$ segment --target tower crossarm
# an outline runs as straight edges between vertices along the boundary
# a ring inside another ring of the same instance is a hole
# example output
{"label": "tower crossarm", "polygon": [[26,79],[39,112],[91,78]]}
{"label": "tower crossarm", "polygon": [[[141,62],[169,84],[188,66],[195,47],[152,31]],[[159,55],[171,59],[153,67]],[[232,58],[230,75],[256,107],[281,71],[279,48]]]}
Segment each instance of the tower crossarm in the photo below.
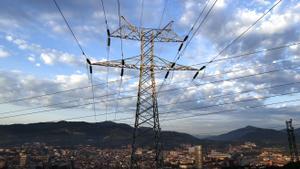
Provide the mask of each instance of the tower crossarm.
{"label": "tower crossarm", "polygon": [[[91,64],[94,65],[106,67],[119,68],[132,69],[139,70],[140,68],[140,59],[139,61],[140,55],[132,57],[128,58],[127,58],[122,61],[123,60],[113,60],[111,61],[95,62]],[[169,61],[165,59],[161,58],[157,56],[154,56],[154,62],[155,64],[152,68],[157,71],[159,70],[162,71],[164,70],[169,71],[167,70],[174,71],[195,71],[199,70],[199,68],[188,66],[177,64],[172,68],[171,69],[172,62]],[[147,65],[143,65],[144,69],[151,69],[151,67],[152,66]]]}
{"label": "tower crossarm", "polygon": [[[179,64],[175,64],[172,62],[158,56],[154,56],[156,63],[157,66],[161,68],[158,70],[177,71],[197,71],[200,69],[195,67],[183,65]],[[174,65],[172,68],[173,63]]]}
{"label": "tower crossarm", "polygon": [[141,27],[137,27],[131,24],[122,16],[121,17],[121,26],[110,34],[110,37],[126,39],[131,40],[141,41],[141,32],[144,32],[144,40],[146,40],[149,38],[154,37],[152,36],[153,34],[155,38],[152,40],[155,42],[181,42],[184,40],[178,36],[172,29],[173,21],[169,22],[165,27],[161,29],[157,29]]}

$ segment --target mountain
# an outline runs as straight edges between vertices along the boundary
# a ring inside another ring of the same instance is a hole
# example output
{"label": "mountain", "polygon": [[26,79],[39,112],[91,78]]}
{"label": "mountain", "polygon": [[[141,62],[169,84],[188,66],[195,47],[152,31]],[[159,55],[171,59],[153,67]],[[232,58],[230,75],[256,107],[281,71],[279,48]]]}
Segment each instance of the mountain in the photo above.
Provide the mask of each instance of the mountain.
{"label": "mountain", "polygon": [[[285,131],[286,130],[281,130],[267,129],[250,126],[246,126],[246,127],[231,131],[227,133],[216,136],[210,137],[207,139],[218,141],[227,141],[242,142],[249,141],[257,143],[266,144],[287,144],[287,135]],[[300,129],[294,130],[296,134],[298,130],[300,134]],[[297,134],[296,138],[300,138]]]}
{"label": "mountain", "polygon": [[[41,142],[53,145],[65,146],[82,145],[92,145],[106,148],[110,148],[126,146],[131,144],[133,128],[126,124],[110,122],[91,123],[83,122],[72,122],[60,121],[62,122],[44,123],[22,124],[0,125],[0,146],[11,146],[20,145],[26,143]],[[216,146],[222,146],[227,145],[230,143],[240,143],[248,141],[263,145],[287,145],[287,135],[285,130],[277,130],[260,128],[251,126],[247,126],[221,135],[210,137],[200,139],[189,134],[170,131],[162,131],[162,141],[165,148],[170,148],[177,147],[181,144],[200,144],[205,146],[209,145]],[[153,137],[149,134],[144,134],[138,142],[143,146],[152,144]],[[295,129],[296,140],[300,140],[300,129]],[[141,128],[140,131],[147,130],[147,128]]]}
{"label": "mountain", "polygon": [[[62,146],[71,145],[94,145],[102,147],[118,147],[125,146],[131,144],[133,128],[126,124],[110,122],[93,123],[81,122],[72,122],[60,121],[62,122],[50,123],[17,124],[7,125],[0,125],[0,146],[6,145],[7,146],[16,145],[20,145],[24,143],[41,142],[46,143],[52,145],[58,145]],[[162,131],[162,139],[166,147],[172,147],[177,146],[181,144],[205,144],[205,142],[191,135],[183,133],[168,131]],[[145,134],[139,142],[143,145],[150,145],[152,140],[151,135]],[[147,130],[143,128],[139,130]]]}

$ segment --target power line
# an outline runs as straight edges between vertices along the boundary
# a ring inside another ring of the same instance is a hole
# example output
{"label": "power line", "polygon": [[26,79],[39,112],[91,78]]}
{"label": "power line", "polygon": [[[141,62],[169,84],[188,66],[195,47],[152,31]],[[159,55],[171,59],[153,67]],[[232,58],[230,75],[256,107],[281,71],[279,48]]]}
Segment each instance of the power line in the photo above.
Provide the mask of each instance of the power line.
{"label": "power line", "polygon": [[[107,54],[106,60],[109,61],[110,55],[110,40],[111,42],[110,36],[110,32],[109,28],[108,23],[106,12],[103,0],[101,0],[101,4],[104,17],[104,19],[106,27],[107,37],[107,41],[106,56]],[[107,73],[106,76],[106,96],[108,93],[108,89],[109,85],[108,80],[109,68],[107,68],[106,73]],[[105,106],[106,108],[106,113],[107,111],[107,101],[106,102]],[[107,99],[106,97],[106,101]],[[95,114],[96,116],[96,113]]]}
{"label": "power line", "polygon": [[[0,102],[0,104],[4,104],[18,102],[26,100],[28,100],[44,97],[57,94],[68,92],[76,90],[84,89],[89,88],[93,86],[94,87],[99,86],[106,85],[106,81],[105,83],[101,83],[93,85],[78,87],[79,88],[74,88],[63,90],[61,90],[53,92],[49,92],[45,94],[33,96],[31,97],[27,97],[15,99],[6,101]],[[114,83],[120,81],[118,80],[113,80],[108,83]],[[130,80],[138,78],[139,77],[132,77],[134,78],[129,78],[125,80]]]}
{"label": "power line", "polygon": [[[34,96],[21,98],[9,100],[1,102],[0,103],[1,104],[6,104],[10,103],[19,102],[23,101],[28,100],[39,98],[53,95],[67,92],[78,90],[84,89],[92,87],[103,86],[101,85],[106,85],[106,81],[105,83],[100,83],[93,85],[85,86],[74,88],[63,90],[56,91],[54,92],[50,92],[40,95],[36,95]],[[109,83],[115,83],[121,81],[119,80],[111,80],[113,81],[109,81]],[[137,78],[139,77],[133,77],[129,78],[124,79],[126,80],[132,80]],[[135,90],[131,90],[129,91],[133,91]]]}
{"label": "power line", "polygon": [[[232,78],[234,79],[229,79],[218,81],[213,81],[201,84],[198,84],[198,86],[207,84],[212,83],[216,83],[225,81],[234,80],[237,78]],[[243,71],[248,70],[244,68],[240,70],[229,71],[224,73],[223,73],[211,75],[209,76],[217,76],[227,73],[235,72],[239,71]],[[191,87],[181,87],[173,89],[165,90],[162,92],[173,91],[183,89],[187,89]],[[261,72],[265,74],[266,73],[273,73],[284,69],[278,69],[280,70],[276,69],[278,70],[273,70],[270,72]],[[261,73],[257,74],[253,74],[249,76],[253,76],[261,74]],[[135,91],[133,90],[129,90],[127,91],[123,91],[126,92]],[[115,95],[117,93],[111,93],[113,94],[109,94],[111,95]],[[239,79],[241,78],[245,78],[243,77],[238,77]],[[174,82],[174,83],[178,84],[178,82]],[[47,107],[52,105],[48,105],[45,107]],[[259,66],[260,68],[260,65],[256,66],[258,67]],[[107,96],[109,95],[105,95],[103,96]],[[85,99],[89,99],[91,98],[87,98]],[[280,63],[278,62],[277,62],[275,63]],[[207,76],[205,77],[210,77],[208,76]],[[71,89],[69,90],[74,90],[72,89]],[[18,110],[17,110],[15,111],[20,111]],[[16,112],[14,111],[13,111],[11,112]],[[249,77],[248,75],[247,77]],[[89,87],[88,85],[87,87]],[[31,99],[30,97],[29,99]]]}
{"label": "power line", "polygon": [[[274,51],[274,50],[278,50],[283,49],[289,47],[296,46],[300,45],[300,42],[292,42],[294,43],[284,44],[286,45],[277,46],[272,48],[268,48],[255,51],[253,51],[249,52],[236,55],[230,56],[225,58],[215,59],[214,62],[217,62],[231,59],[247,56],[260,53]],[[194,66],[206,64],[210,63],[210,61],[206,61],[208,62],[204,62],[191,65],[192,66]]]}
{"label": "power line", "polygon": [[[300,42],[293,42],[295,43],[285,44],[287,45],[278,46],[273,48],[263,49],[258,51],[254,51],[242,54],[231,56],[232,57],[223,58],[215,60],[215,62],[223,60],[231,59],[240,57],[247,56],[263,52],[269,52],[275,50],[277,50],[293,46],[300,45]],[[49,95],[56,94],[63,92],[66,92],[79,89],[83,89],[91,87],[91,86],[85,86],[83,87],[82,87],[70,89],[59,91],[52,93],[48,93],[44,95],[29,97],[30,98],[25,98],[17,99],[5,102],[0,102],[0,104],[3,104],[11,102],[21,101],[24,99],[28,99],[32,98],[41,97]],[[192,65],[191,66],[201,65],[210,62],[202,62],[204,63],[200,63]],[[108,83],[114,83],[119,81],[121,80],[113,80]],[[107,83],[99,83],[101,84],[92,85],[94,86],[98,86],[106,84]],[[134,78],[129,78],[125,80],[129,80],[134,79],[139,77],[132,77]],[[231,71],[227,73],[231,73],[233,71]],[[242,70],[246,71],[243,69],[242,69]],[[215,76],[214,74],[213,76]],[[207,77],[206,75],[205,77]]]}
{"label": "power line", "polygon": [[[4,118],[19,117],[17,116],[29,115],[38,113],[43,112],[47,112],[50,110],[42,110],[44,111],[39,111],[35,112],[25,113],[16,115],[8,116],[0,118],[0,119]],[[73,106],[67,107],[62,109],[66,109],[78,107],[93,104],[91,103],[87,103],[85,104]],[[60,109],[53,109],[49,111],[55,111]],[[165,90],[167,91],[171,91],[174,89],[169,89],[171,90]],[[104,101],[99,101],[101,102],[96,102],[94,103],[99,103]],[[128,96],[131,97],[137,97],[135,96]],[[281,86],[283,86],[282,84]],[[177,88],[176,90],[178,90]],[[290,92],[289,94],[291,94]],[[274,97],[273,95],[272,97]],[[185,102],[187,102],[186,100]],[[178,104],[177,102],[176,104]]]}
{"label": "power line", "polygon": [[270,12],[272,11],[272,9],[276,7],[282,0],[278,0],[272,7],[261,16],[251,25],[244,31],[238,36],[234,39],[226,46],[215,56],[204,66],[201,67],[196,73],[193,78],[194,79],[198,76],[199,72],[206,68],[207,65],[213,62],[214,62],[214,60],[218,57],[234,43],[238,40],[243,36],[253,27],[262,19]]}
{"label": "power line", "polygon": [[163,19],[165,14],[168,3],[168,0],[165,0],[164,3],[164,5],[161,17],[160,18],[159,24],[158,28],[160,28],[162,24]]}
{"label": "power line", "polygon": [[[43,95],[39,95],[31,97],[22,98],[18,99],[10,100],[2,102],[0,104],[10,103],[17,102],[34,99],[37,98],[48,96],[61,93],[68,92],[70,91],[83,89],[91,87],[91,86],[84,86],[82,87],[75,88],[64,90],[58,91],[51,93],[47,93]],[[206,76],[205,77],[205,78],[208,77],[218,76],[223,75],[229,73],[237,72],[242,71],[247,71],[247,69],[243,68],[239,70],[230,71],[224,72],[226,73],[222,73]],[[94,87],[99,86],[105,85],[107,83],[100,83],[92,86],[94,86]],[[212,82],[206,82],[207,83],[198,84],[198,86],[201,85],[205,85],[211,83]],[[284,69],[278,69],[271,72],[269,73],[271,73],[283,70]],[[114,81],[110,81],[110,83],[114,83],[120,80],[112,80]],[[182,87],[178,89],[182,89],[189,88],[191,87]],[[129,90],[127,91],[123,91],[122,93],[126,92],[135,91],[133,90]],[[137,78],[138,77],[133,77],[135,78],[129,78],[126,80],[129,80]],[[181,81],[177,81],[173,83],[176,84]],[[216,83],[219,81],[211,81],[213,82],[212,83]],[[225,80],[221,80],[220,82],[227,81]],[[254,74],[253,76],[257,75],[261,75],[259,74]],[[262,67],[259,65],[255,67]],[[185,80],[181,82],[185,82],[188,80]],[[229,79],[228,79],[226,80],[231,80]],[[112,94],[115,95],[115,94],[116,93]],[[277,63],[279,63],[278,61]],[[110,95],[112,95],[111,93]]]}
{"label": "power line", "polygon": [[[300,83],[300,82],[291,82],[289,83],[288,83],[276,85],[265,87],[257,88],[254,90],[246,90],[238,92],[222,95],[210,96],[209,99],[214,99],[220,97],[230,96],[230,95],[247,93],[256,91],[261,90],[269,89],[274,88],[282,87],[286,86],[293,85]],[[80,100],[80,99],[78,100],[73,100],[59,103],[51,104],[48,105],[31,108],[21,109],[20,110],[8,111],[0,113],[0,115],[3,114],[8,114],[25,111],[38,109],[41,108],[45,108],[66,104],[66,103],[79,102]],[[167,104],[161,105],[160,106],[170,105],[174,104],[190,102],[196,100],[192,99],[194,100],[188,100],[183,102],[179,102]],[[178,90],[178,88],[171,88],[173,89],[169,89],[161,91],[160,93],[162,93],[170,91]],[[126,96],[118,99],[129,99],[137,97],[135,96]],[[102,95],[94,98],[102,98],[108,95]],[[197,101],[201,100],[205,100],[208,98],[198,98]],[[118,93],[110,93],[109,96],[117,94]],[[89,100],[93,98],[91,98],[85,98],[82,100]],[[191,89],[186,89],[189,90],[194,90],[198,89],[193,88]],[[113,99],[109,101],[116,101]],[[189,88],[188,86],[187,88]],[[180,89],[182,89],[181,87]]]}
{"label": "power line", "polygon": [[192,36],[187,43],[181,53],[180,52],[184,43],[188,38],[190,33],[193,31],[194,27],[197,23],[201,17],[207,7],[210,0],[207,0],[206,3],[206,4],[197,18],[195,22],[188,33],[185,37],[182,43],[181,43],[173,62],[169,69],[168,69],[163,82],[159,90],[158,91],[164,86],[166,79],[167,79],[170,72],[170,69],[173,69],[176,64],[176,63],[180,58],[183,54],[186,48],[189,44],[194,36],[198,31],[206,19],[218,0],[215,0],[213,4],[205,16],[202,20],[202,21],[199,25],[196,30],[193,34]]}
{"label": "power line", "polygon": [[297,68],[295,67],[292,67],[288,68],[284,68],[286,69],[280,68],[282,69],[276,69],[267,71],[254,74],[252,74],[244,76],[237,77],[223,80],[218,80],[210,82],[200,83],[201,84],[196,84],[196,86],[199,86],[209,84],[219,83],[222,82],[234,80],[237,80],[249,77],[254,77],[254,76],[266,74],[273,73],[284,70],[294,70],[292,69],[299,70],[294,68]]}
{"label": "power line", "polygon": [[[60,110],[69,109],[85,106],[91,105],[95,103],[101,103],[106,102],[102,100],[100,101],[99,101],[87,103],[77,105],[69,106],[58,108],[51,109],[38,111],[33,112],[25,113],[14,115],[0,117],[0,119],[5,119],[14,117],[25,116],[29,115],[42,113],[47,112],[56,111]],[[113,99],[110,101],[114,101],[116,99]],[[132,98],[137,96],[131,96]]]}
{"label": "power line", "polygon": [[[220,114],[231,112],[240,111],[240,109],[227,109],[229,110],[224,110],[208,113],[195,114],[190,116],[183,117],[179,117],[170,119],[166,119],[163,121],[172,121],[185,119],[189,118],[193,118],[201,116],[205,116],[209,115]],[[288,103],[296,102],[300,101],[300,99],[294,99],[296,100],[291,100],[278,102],[266,104],[257,106],[252,106],[244,109],[253,109],[267,106],[279,104]]]}
{"label": "power line", "polygon": [[[237,80],[245,78],[252,77],[259,75],[270,74],[268,73],[273,73],[284,70],[292,70],[296,68],[290,67],[292,68],[284,69],[276,69],[262,72],[254,74],[250,74],[250,75],[243,76],[227,79],[221,80],[217,80],[203,83],[197,84],[194,86],[198,87],[203,85],[219,83],[233,80]],[[170,89],[169,90],[169,91],[173,91],[177,90],[184,89],[188,90],[190,87],[178,87],[180,88]],[[229,72],[225,72],[228,73],[234,72],[236,71],[231,71]],[[218,76],[222,74],[216,74],[217,77]],[[215,75],[211,75],[214,76],[215,76]]]}
{"label": "power line", "polygon": [[[207,116],[216,114],[220,114],[232,112],[241,111],[238,109],[230,109],[226,110],[223,110],[214,112],[206,113],[200,113],[202,114],[197,113],[192,115],[183,117],[179,117],[173,118],[163,119],[162,122],[171,121],[181,120],[185,119],[198,117],[203,116]],[[256,106],[246,108],[249,109],[254,109],[258,108],[272,105],[276,105],[280,104],[287,103],[299,102],[300,100],[300,99],[296,99],[292,100],[284,101],[272,103]],[[118,121],[122,121],[124,119],[119,119]],[[131,118],[127,118],[125,119],[124,120],[130,119]],[[166,112],[169,113],[171,112]],[[286,105],[285,107],[287,107]],[[300,125],[299,123],[298,125]]]}
{"label": "power line", "polygon": [[82,55],[83,55],[87,58],[83,49],[80,43],[79,42],[78,38],[76,37],[72,29],[64,15],[59,6],[57,2],[55,1],[57,0],[53,0],[54,3],[59,12],[68,28],[76,42],[78,46],[82,53]]}
{"label": "power line", "polygon": [[[121,7],[120,0],[117,0],[118,8],[118,17],[119,27],[121,27]],[[124,60],[123,45],[123,40],[124,39],[120,38],[121,51],[121,55],[122,61]],[[122,37],[122,29],[120,29],[120,33]],[[120,75],[123,76],[123,74]]]}
{"label": "power line", "polygon": [[101,0],[101,5],[104,17],[106,28],[108,31],[109,29],[108,22],[105,8],[103,0]]}
{"label": "power line", "polygon": [[[177,120],[195,117],[209,115],[213,114],[217,114],[235,111],[237,111],[240,109],[231,109],[229,110],[223,110],[210,113],[203,113],[199,114],[197,113],[190,116],[183,117],[179,117],[172,119],[164,119],[164,121],[168,121]],[[231,104],[241,102],[253,101],[258,100],[275,97],[292,94],[300,93],[299,91],[297,92],[293,92],[276,95],[263,97],[264,98],[257,98],[245,100],[238,101],[226,103],[227,104]],[[268,106],[271,105],[281,104],[285,103],[294,102],[300,101],[300,99],[294,99],[296,100],[291,100],[278,102],[261,105],[256,106],[252,106],[245,109],[250,109]],[[75,117],[64,119],[64,121],[69,120],[81,119],[84,118],[93,117],[93,115],[86,115],[88,116],[83,116]],[[185,111],[186,113],[186,110],[179,110],[177,111],[173,111],[162,113],[163,114],[169,114],[181,111]],[[116,119],[112,121],[119,121],[131,119],[132,118],[122,118],[120,119]],[[188,110],[189,111],[202,109],[207,107],[200,107]],[[223,103],[224,104],[218,104],[209,106],[209,107],[216,106],[220,106],[225,104]],[[97,114],[97,116],[104,115],[106,115],[106,113],[101,113],[103,114]],[[114,113],[115,112],[111,112],[110,114]],[[1,116],[0,119],[2,119]],[[61,121],[60,119],[59,121]]]}
{"label": "power line", "polygon": [[[223,98],[227,96],[234,96],[237,94],[243,94],[253,92],[257,92],[255,91],[269,89],[281,87],[292,85],[299,84],[300,82],[291,82],[291,83],[276,85],[268,87],[259,88],[259,89],[250,90],[246,90],[238,92],[227,94],[211,96],[207,98],[207,97],[200,98],[196,99],[183,100],[183,101],[178,100],[174,103],[169,103],[160,105],[160,107],[164,106],[175,105],[180,104],[193,102],[197,102],[201,100],[205,100],[209,99],[209,100],[218,98],[222,97]],[[259,100],[269,98],[276,97],[280,96],[293,94],[300,93],[300,91],[296,91],[298,92],[291,92],[282,94],[267,96],[259,98],[252,98],[244,100],[231,102],[216,104],[214,105],[204,106],[196,108],[197,110],[207,108],[219,106],[229,104],[237,103],[241,102],[245,102]],[[169,113],[165,113],[163,114],[167,114]],[[122,110],[125,111],[127,110]],[[178,110],[181,111],[183,110]],[[174,112],[173,110],[172,112]]]}
{"label": "power line", "polygon": [[[196,114],[192,116],[181,117],[169,119],[164,119],[162,122],[168,121],[172,121],[185,119],[190,118],[201,116],[204,116],[216,114],[229,113],[227,112],[239,111],[236,109],[232,110],[225,110],[209,113]],[[265,107],[266,106],[280,104],[287,103],[291,103],[300,101],[300,99],[294,99],[296,100],[291,100],[278,102],[274,103],[266,104],[258,106],[249,107],[246,109],[253,109],[261,107]],[[71,118],[71,120],[78,119],[86,118],[89,117],[93,117],[91,116],[79,116],[81,117],[77,117]],[[130,116],[129,118],[124,118],[112,120],[115,121],[120,121],[132,119]],[[298,125],[300,125],[299,123]]]}
{"label": "power line", "polygon": [[94,89],[93,82],[93,78],[92,69],[90,66],[90,81],[91,85],[92,99],[93,103],[92,107],[93,105],[94,117],[95,122],[97,120],[96,116],[96,112],[95,97]]}
{"label": "power line", "polygon": [[[101,0],[101,4],[104,16],[105,22],[107,33],[107,46],[106,50],[107,54],[106,60],[109,61],[110,55],[110,40],[111,42],[110,36],[110,32],[108,24],[107,15],[106,17],[106,12],[103,0]],[[109,69],[107,66],[106,73],[106,94],[108,94],[109,82],[108,84],[109,74]],[[108,108],[107,106],[108,106],[106,102],[105,106],[106,108],[106,113]],[[106,99],[107,101],[107,98]]]}
{"label": "power line", "polygon": [[[208,17],[215,5],[218,0],[215,0],[213,4],[208,11],[204,17],[201,22],[196,29],[189,40],[186,44],[182,51],[180,55],[179,54],[175,61],[175,63],[177,62],[184,53],[188,45],[189,45],[193,38],[197,33]],[[202,13],[201,14],[202,16]]]}
{"label": "power line", "polygon": [[[144,0],[139,0],[141,1],[140,4],[141,2],[141,7],[140,20],[140,29],[143,25],[143,21],[142,23],[143,19],[144,7]],[[141,30],[142,30],[142,29],[141,28]],[[141,32],[140,31],[140,33],[141,33]]]}
{"label": "power line", "polygon": [[[253,66],[253,65],[246,67],[244,67],[240,69],[228,71],[225,71],[220,73],[209,75],[204,76],[206,77],[202,77],[202,79],[205,78],[217,76],[228,74],[233,73],[247,71],[249,71],[249,69],[258,68],[269,66],[279,66],[275,64],[280,63],[286,61],[290,61],[289,59],[285,59],[285,60],[273,61],[272,63],[260,65]],[[297,59],[297,61],[300,61],[300,59]],[[294,58],[293,60],[295,61]]]}
{"label": "power line", "polygon": [[[159,106],[175,105],[184,103],[197,102],[201,100],[209,100],[213,99],[213,100],[221,97],[223,98],[227,96],[236,96],[238,94],[243,94],[248,93],[255,92],[259,90],[263,90],[276,88],[281,87],[292,85],[299,84],[300,82],[293,82],[291,83],[276,85],[268,87],[261,88],[252,90],[246,90],[238,92],[230,93],[229,94],[217,95],[206,97],[199,98],[195,99],[183,100],[184,101],[177,100],[176,102],[172,103],[164,104]],[[225,103],[214,105],[213,105],[202,107],[200,108],[206,108],[213,107],[225,104],[229,104],[234,103],[232,102],[230,103]],[[256,98],[258,100],[262,98]],[[282,96],[280,95],[275,95],[278,96]],[[296,92],[294,93],[298,93],[300,92]],[[238,101],[236,102],[240,102],[242,101]],[[275,96],[270,96],[273,97]],[[288,94],[290,94],[289,92]],[[287,95],[286,93],[285,95]],[[249,101],[248,99],[247,101]]]}
{"label": "power line", "polygon": [[[10,114],[18,112],[26,111],[30,110],[34,110],[42,108],[50,108],[56,106],[62,105],[70,103],[80,102],[82,99],[76,99],[78,100],[73,100],[62,102],[51,104],[45,105],[34,107],[22,109],[15,110],[11,111],[1,112],[0,115],[5,114]],[[108,95],[103,95],[96,97],[89,98],[85,98],[82,100],[88,100],[101,98],[114,95],[119,93],[112,93]],[[137,97],[135,96],[125,96],[127,97],[118,98],[121,99],[127,99]],[[115,101],[115,99],[111,99],[113,100],[108,100],[111,101]],[[94,100],[93,103],[95,102]]]}
{"label": "power line", "polygon": [[[78,100],[73,100],[65,102],[60,103],[52,104],[41,106],[36,107],[32,108],[21,109],[17,110],[9,111],[0,113],[1,114],[7,114],[23,111],[32,110],[40,108],[47,107],[55,106],[67,103],[74,102],[79,102],[80,100],[80,99]],[[246,68],[244,68],[240,70],[226,72],[226,73],[230,73],[240,71],[244,71],[248,69]],[[225,73],[220,73],[222,74],[216,74],[208,76],[206,76],[206,77],[222,75]],[[106,96],[112,96],[118,93],[111,93],[108,95],[103,95]],[[125,93],[130,92],[135,90],[126,90],[128,91],[124,91],[124,93],[127,92]],[[95,97],[94,95],[94,98],[101,98],[104,96],[99,96]],[[176,84],[180,83],[180,81],[175,81],[174,84]],[[92,98],[84,98],[84,100],[90,99]],[[163,91],[162,92],[170,91],[169,90],[165,90]],[[292,83],[288,83],[288,85],[290,84]],[[181,81],[184,82],[186,81]],[[170,85],[172,84],[167,84]],[[189,88],[188,86],[187,88]],[[171,90],[173,90],[172,88]],[[258,88],[257,90],[259,90]],[[160,91],[162,90],[158,90]],[[119,92],[118,94],[120,94]],[[260,68],[260,65],[259,66]]]}
{"label": "power line", "polygon": [[[68,118],[61,120],[50,121],[50,122],[61,121],[75,120],[87,118],[92,117],[92,115],[88,115],[84,116],[80,116],[69,118]],[[124,117],[126,118],[122,118],[111,120],[109,121],[114,121],[115,122],[119,121],[128,120],[132,119],[132,117]],[[101,114],[97,114],[97,116],[101,116],[106,114],[103,113],[99,113]]]}
{"label": "power line", "polygon": [[209,10],[206,15],[203,19],[201,23],[199,25],[196,30],[193,34],[191,38],[189,39],[187,43],[183,49],[181,53],[180,52],[183,46],[185,41],[189,38],[189,36],[192,32],[194,28],[199,21],[201,17],[208,5],[210,0],[207,0],[205,5],[204,6],[202,10],[196,19],[194,23],[189,31],[183,40],[183,41],[180,45],[178,49],[177,53],[172,64],[168,70],[165,76],[165,78],[166,80],[169,74],[170,70],[171,69],[175,66],[177,61],[178,61],[182,54],[185,50],[186,48],[189,44],[194,36],[200,28],[201,26],[204,22],[210,12],[214,6],[217,1],[218,0],[215,0],[214,4],[212,6]]}
{"label": "power line", "polygon": [[[116,102],[116,107],[115,109],[117,113],[119,105],[119,100],[121,92],[122,85],[124,72],[124,68],[125,62],[124,58],[123,45],[123,40],[124,39],[120,38],[121,52],[122,65],[120,77],[119,89],[117,90],[119,91]],[[119,27],[121,27],[121,7],[120,0],[117,0],[118,10],[118,15]],[[120,29],[120,35],[123,36],[122,31],[122,29]],[[116,117],[116,112],[115,114],[115,119]]]}
{"label": "power line", "polygon": [[[78,39],[75,35],[63,13],[60,8],[57,2],[55,1],[57,0],[53,0],[54,3],[62,17],[64,21],[72,35],[81,51],[83,56],[86,58],[87,63],[91,63],[90,62],[83,49]],[[89,65],[90,81],[91,85],[91,89],[93,98],[94,98],[94,91],[93,84],[92,69],[91,65]],[[96,115],[95,108],[95,103],[93,106],[93,109]],[[95,119],[96,121],[96,117],[95,115]],[[94,99],[93,100],[94,102]]]}
{"label": "power line", "polygon": [[[262,100],[263,100],[276,97],[280,96],[284,96],[294,94],[299,94],[300,92],[300,91],[295,91],[297,92],[290,92],[284,93],[268,96],[266,96],[258,98],[253,98],[241,100],[237,101],[227,102],[217,104],[207,105],[199,107],[189,109],[189,111],[192,110],[198,110],[205,109],[209,108],[222,106],[232,104],[247,102]],[[186,111],[184,110],[179,110],[175,111],[171,111],[172,113],[172,114],[176,112]],[[168,113],[161,113],[164,114],[170,114],[170,112],[166,112]],[[298,100],[300,100],[299,98]]]}
{"label": "power line", "polygon": [[224,48],[220,51],[218,55],[217,55],[213,58],[212,58],[211,62],[212,62],[219,56],[234,43],[238,40],[244,35],[253,27],[262,19],[279,4],[282,0],[278,0],[272,7],[261,16],[251,25],[244,31],[238,36],[233,40]]}
{"label": "power line", "polygon": [[[208,5],[210,1],[211,0],[206,0],[205,4],[202,10],[196,19],[194,23],[189,31],[186,36],[188,38],[190,34],[191,34],[194,29],[194,28],[199,21],[201,17]],[[202,22],[198,25],[202,25],[200,24],[203,23],[203,19]],[[198,30],[194,31],[197,32],[197,31]],[[198,27],[199,29],[199,26]]]}

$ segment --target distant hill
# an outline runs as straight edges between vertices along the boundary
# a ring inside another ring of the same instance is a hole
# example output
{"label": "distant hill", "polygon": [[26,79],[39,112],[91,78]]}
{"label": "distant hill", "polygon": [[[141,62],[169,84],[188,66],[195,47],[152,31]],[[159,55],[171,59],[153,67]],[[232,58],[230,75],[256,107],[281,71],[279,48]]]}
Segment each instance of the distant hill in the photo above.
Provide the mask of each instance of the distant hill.
{"label": "distant hill", "polygon": [[[131,144],[132,138],[132,134],[133,128],[126,124],[110,122],[93,123],[81,122],[70,122],[63,121],[55,123],[44,123],[22,124],[0,125],[0,145],[20,145],[24,143],[41,142],[47,143],[53,145],[62,145],[60,146],[85,144],[94,145],[102,147],[116,147],[125,146]],[[177,146],[181,144],[205,144],[205,141],[199,139],[191,135],[183,133],[167,131],[162,132],[162,137],[163,141],[167,147],[172,147]],[[150,145],[152,140],[149,135],[145,134],[140,141],[144,145]]]}
{"label": "distant hill", "polygon": [[[85,122],[72,122],[60,121],[62,122],[23,124],[0,125],[0,146],[9,146],[20,145],[26,143],[41,142],[53,145],[67,146],[78,145],[92,145],[107,148],[119,147],[123,146],[130,145],[132,140],[132,134],[133,128],[127,124],[110,122],[89,123]],[[287,145],[287,135],[285,130],[277,130],[260,128],[251,126],[247,126],[221,135],[210,137],[200,139],[189,134],[172,131],[162,131],[162,137],[164,148],[170,148],[177,147],[181,144],[190,144],[194,145],[199,144],[206,146],[207,145],[222,147],[234,142],[236,143],[240,142],[240,143],[248,141],[263,145]],[[153,144],[151,136],[146,134],[138,141],[144,146]],[[300,142],[300,129],[295,129],[297,142]],[[143,128],[139,130],[146,130]]]}
{"label": "distant hill", "polygon": [[[267,144],[287,144],[287,135],[285,131],[286,130],[281,130],[267,129],[250,126],[246,126],[246,127],[231,131],[227,133],[207,138],[208,139],[218,141],[229,141],[240,142],[251,141],[256,143]],[[300,134],[300,129],[295,130],[295,134]],[[296,136],[297,140],[300,139],[299,135]]]}

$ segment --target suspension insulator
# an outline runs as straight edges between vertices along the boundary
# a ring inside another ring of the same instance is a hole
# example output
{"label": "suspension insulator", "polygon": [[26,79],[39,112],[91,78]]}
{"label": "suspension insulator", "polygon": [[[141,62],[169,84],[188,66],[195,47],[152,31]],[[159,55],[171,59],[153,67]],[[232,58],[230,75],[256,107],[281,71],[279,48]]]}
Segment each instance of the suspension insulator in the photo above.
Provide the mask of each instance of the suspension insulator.
{"label": "suspension insulator", "polygon": [[183,41],[184,42],[188,39],[188,35],[186,35]]}
{"label": "suspension insulator", "polygon": [[178,47],[178,52],[182,49],[183,45],[183,44],[182,42],[179,48]]}
{"label": "suspension insulator", "polygon": [[121,71],[121,78],[123,76],[124,72],[124,68],[122,68]]}
{"label": "suspension insulator", "polygon": [[206,66],[202,66],[196,73],[193,78],[193,80],[197,77],[200,71],[206,68]]}
{"label": "suspension insulator", "polygon": [[169,75],[169,71],[168,70],[164,78],[167,79]]}
{"label": "suspension insulator", "polygon": [[89,66],[90,74],[94,73],[93,72],[92,67],[91,65]]}
{"label": "suspension insulator", "polygon": [[202,66],[199,70],[200,71],[206,68],[206,66]]}
{"label": "suspension insulator", "polygon": [[176,63],[174,61],[171,66],[171,68],[175,68],[174,67]]}
{"label": "suspension insulator", "polygon": [[124,73],[124,69],[125,61],[123,58],[121,62],[122,66],[121,73],[121,77],[122,77]]}
{"label": "suspension insulator", "polygon": [[198,70],[194,76],[193,75],[193,80],[198,76],[199,72]]}
{"label": "suspension insulator", "polygon": [[110,37],[110,31],[111,30],[107,29],[107,36]]}
{"label": "suspension insulator", "polygon": [[87,58],[86,57],[86,62],[90,65],[91,65],[91,61]]}
{"label": "suspension insulator", "polygon": [[111,41],[110,37],[108,37],[107,42],[107,46],[110,47],[110,41]]}
{"label": "suspension insulator", "polygon": [[107,45],[109,48],[110,44],[110,31],[111,30],[107,29]]}

